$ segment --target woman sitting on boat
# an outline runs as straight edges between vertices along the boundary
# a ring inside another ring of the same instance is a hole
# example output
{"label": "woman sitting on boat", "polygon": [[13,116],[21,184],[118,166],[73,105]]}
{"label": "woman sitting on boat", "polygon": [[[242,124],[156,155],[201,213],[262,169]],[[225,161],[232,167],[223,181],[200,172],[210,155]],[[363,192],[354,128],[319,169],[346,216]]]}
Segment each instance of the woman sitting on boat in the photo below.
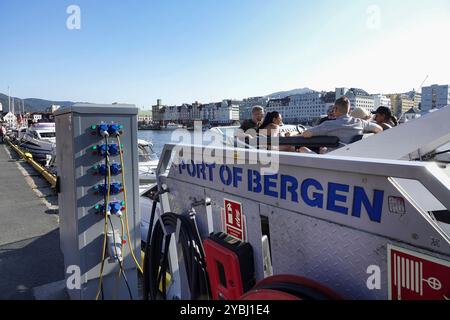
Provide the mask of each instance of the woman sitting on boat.
{"label": "woman sitting on boat", "polygon": [[266,114],[265,118],[262,124],[259,129],[259,136],[266,136],[268,141],[268,147],[273,150],[295,152],[295,147],[291,146],[271,146],[271,138],[284,137],[292,136],[296,134],[290,133],[281,133],[280,127],[283,125],[281,113],[274,111]]}

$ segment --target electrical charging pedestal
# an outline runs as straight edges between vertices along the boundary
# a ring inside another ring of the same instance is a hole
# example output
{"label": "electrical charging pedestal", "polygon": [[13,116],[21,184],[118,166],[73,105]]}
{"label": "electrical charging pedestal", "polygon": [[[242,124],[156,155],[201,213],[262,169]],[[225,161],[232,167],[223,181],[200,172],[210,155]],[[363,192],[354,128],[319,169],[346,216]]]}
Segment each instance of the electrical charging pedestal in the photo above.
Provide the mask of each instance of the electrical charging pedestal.
{"label": "electrical charging pedestal", "polygon": [[[58,110],[55,114],[57,142],[57,157],[59,200],[61,249],[63,253],[66,273],[66,289],[71,299],[82,300],[105,299],[105,300],[138,298],[137,264],[134,258],[140,263],[140,246],[141,242],[139,228],[140,219],[139,210],[137,126],[137,108],[129,105],[103,105],[77,104],[71,107]],[[102,276],[101,275],[103,248],[106,243],[106,248]],[[107,233],[105,238],[105,222],[107,222]],[[121,268],[124,272],[119,275]],[[131,255],[130,244],[133,250]]]}

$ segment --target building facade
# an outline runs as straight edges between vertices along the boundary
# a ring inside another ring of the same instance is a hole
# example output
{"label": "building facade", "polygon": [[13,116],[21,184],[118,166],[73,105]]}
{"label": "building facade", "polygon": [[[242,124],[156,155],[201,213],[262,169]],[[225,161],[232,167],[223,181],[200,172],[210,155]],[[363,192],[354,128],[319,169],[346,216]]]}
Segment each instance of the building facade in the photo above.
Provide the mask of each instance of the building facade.
{"label": "building facade", "polygon": [[374,97],[362,89],[356,88],[336,88],[335,92],[336,94],[336,99],[346,96],[350,101],[351,106],[351,110],[358,108],[362,108],[369,112],[374,111],[375,107]]}
{"label": "building facade", "polygon": [[278,98],[274,99],[270,99],[267,104],[266,112],[268,113],[271,112],[276,111],[280,112],[283,116],[285,116],[287,107],[290,105],[290,97],[288,97],[279,99]]}
{"label": "building facade", "polygon": [[165,107],[162,103],[162,101],[163,100],[159,99],[157,100],[157,104],[152,106],[152,121],[155,122],[159,123],[162,122],[165,115]]}
{"label": "building facade", "polygon": [[196,102],[191,105],[190,116],[190,121],[193,122],[197,121],[201,121],[203,120],[201,116],[202,104]]}
{"label": "building facade", "polygon": [[139,110],[137,118],[138,118],[138,123],[148,123],[152,122],[152,111],[144,110]]}
{"label": "building facade", "polygon": [[17,123],[17,118],[12,112],[8,112],[3,118],[3,121],[7,123],[9,127],[14,127]]}
{"label": "building facade", "polygon": [[416,102],[409,96],[405,94],[399,93],[401,94],[388,94],[387,96],[391,101],[391,106],[392,112],[397,118],[401,118],[403,114],[410,110],[411,108],[415,107]]}
{"label": "building facade", "polygon": [[168,122],[175,122],[180,120],[180,108],[176,106],[166,106],[164,109],[164,114],[162,118],[163,121]]}
{"label": "building facade", "polygon": [[218,118],[218,110],[220,109],[221,105],[221,103],[209,103],[202,106],[201,114],[201,118],[203,121],[212,123],[213,122]]}
{"label": "building facade", "polygon": [[252,115],[252,111],[253,107],[257,106],[261,106],[266,110],[269,99],[270,98],[264,97],[253,97],[245,99],[240,103],[239,117],[241,121],[247,119],[251,119]]}
{"label": "building facade", "polygon": [[391,99],[386,96],[382,94],[375,94],[374,96],[373,94],[374,102],[374,108],[375,110],[382,106],[386,107],[391,108]]}
{"label": "building facade", "polygon": [[[230,100],[224,100],[220,105],[220,106],[217,111],[217,116],[216,120],[218,124],[223,125],[227,125],[231,124],[236,121],[239,121],[239,102],[234,101]],[[209,120],[211,122],[215,122],[210,120]]]}
{"label": "building facade", "polygon": [[421,109],[421,105],[422,97],[421,93],[418,92],[414,90],[413,90],[406,93],[404,94],[407,96],[414,102],[414,108],[419,109]]}
{"label": "building facade", "polygon": [[295,124],[313,121],[318,119],[327,114],[327,110],[335,103],[335,92],[310,92],[302,94],[289,96],[289,104],[285,107],[283,116],[286,123],[295,123]]}
{"label": "building facade", "polygon": [[32,114],[32,118],[33,122],[40,122],[38,121],[42,120],[42,114]]}
{"label": "building facade", "polygon": [[450,94],[449,85],[431,85],[433,86],[423,87],[422,90],[422,102],[421,109],[426,112],[434,109],[438,109],[450,105]]}
{"label": "building facade", "polygon": [[421,114],[419,110],[413,107],[414,108],[411,108],[403,114],[403,115],[399,120],[400,123],[405,123],[421,117]]}
{"label": "building facade", "polygon": [[180,106],[178,110],[179,110],[179,118],[178,118],[180,122],[185,123],[189,121],[190,109],[190,105],[184,104]]}

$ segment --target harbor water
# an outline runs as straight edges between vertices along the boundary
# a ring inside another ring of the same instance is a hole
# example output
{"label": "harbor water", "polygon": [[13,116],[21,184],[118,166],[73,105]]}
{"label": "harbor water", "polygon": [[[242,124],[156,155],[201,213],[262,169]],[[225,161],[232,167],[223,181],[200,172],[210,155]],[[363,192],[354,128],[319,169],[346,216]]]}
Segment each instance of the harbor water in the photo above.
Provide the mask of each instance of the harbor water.
{"label": "harbor water", "polygon": [[179,129],[183,131],[167,130],[142,130],[138,131],[138,139],[146,140],[147,141],[153,143],[153,149],[159,157],[161,155],[163,148],[165,144],[174,143],[179,143],[180,139],[180,132],[183,136],[188,135],[192,136],[194,132],[181,129]]}

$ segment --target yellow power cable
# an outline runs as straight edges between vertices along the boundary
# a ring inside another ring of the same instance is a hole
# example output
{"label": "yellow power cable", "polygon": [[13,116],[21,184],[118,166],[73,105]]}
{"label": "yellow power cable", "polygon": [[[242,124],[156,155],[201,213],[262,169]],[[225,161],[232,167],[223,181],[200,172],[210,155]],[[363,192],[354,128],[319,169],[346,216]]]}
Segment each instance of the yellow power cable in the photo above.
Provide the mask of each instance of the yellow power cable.
{"label": "yellow power cable", "polygon": [[104,264],[105,260],[106,248],[107,241],[108,223],[108,209],[110,197],[110,184],[111,174],[109,164],[109,158],[107,154],[106,153],[107,173],[108,171],[107,178],[107,185],[108,183],[107,190],[108,188],[105,206],[105,217],[104,222],[105,220],[104,233],[103,247],[102,256],[102,261],[100,270],[99,281],[98,292],[97,290],[96,300],[98,300],[102,289],[103,279]]}
{"label": "yellow power cable", "polygon": [[128,205],[127,200],[126,186],[125,179],[125,169],[123,156],[121,143],[119,135],[117,135],[117,140],[119,148],[120,159],[122,168],[122,181],[124,193],[125,208],[124,212],[126,229],[128,238],[127,241],[134,261],[139,271],[143,274],[143,270],[136,257],[134,253],[133,249],[131,245],[131,239],[129,229],[129,227],[127,209]]}

